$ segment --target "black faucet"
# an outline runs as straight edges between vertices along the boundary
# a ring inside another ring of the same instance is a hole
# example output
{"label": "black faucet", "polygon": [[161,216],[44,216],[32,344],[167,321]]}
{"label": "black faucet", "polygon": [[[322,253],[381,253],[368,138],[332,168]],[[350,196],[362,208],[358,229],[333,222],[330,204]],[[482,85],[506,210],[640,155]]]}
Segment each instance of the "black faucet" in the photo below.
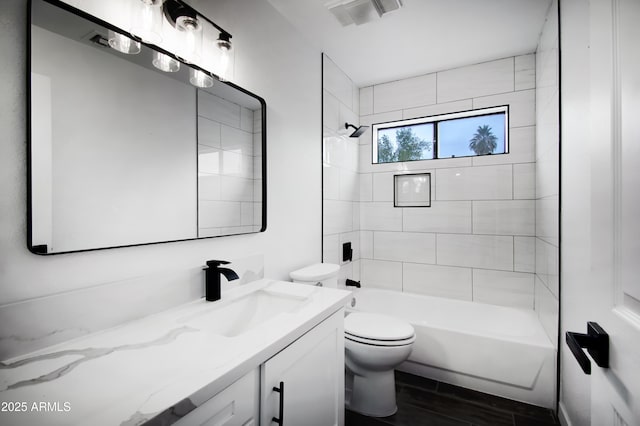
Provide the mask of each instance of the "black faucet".
{"label": "black faucet", "polygon": [[218,266],[228,264],[231,262],[218,260],[210,260],[206,262],[207,267],[205,269],[205,297],[207,301],[216,301],[221,299],[221,289],[220,276],[222,273],[229,282],[240,277],[232,270],[228,268],[223,268]]}

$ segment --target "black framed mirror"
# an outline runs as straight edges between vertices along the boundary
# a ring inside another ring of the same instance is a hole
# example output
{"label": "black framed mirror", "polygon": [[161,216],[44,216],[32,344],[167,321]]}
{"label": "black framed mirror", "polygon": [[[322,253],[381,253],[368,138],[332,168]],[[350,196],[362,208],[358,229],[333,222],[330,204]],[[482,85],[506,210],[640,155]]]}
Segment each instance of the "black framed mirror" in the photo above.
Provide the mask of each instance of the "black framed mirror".
{"label": "black framed mirror", "polygon": [[[36,254],[53,254],[259,232],[266,231],[266,103],[262,98],[232,83],[220,81],[205,70],[180,60],[176,55],[152,45],[138,42],[125,31],[57,0],[30,0],[28,87],[29,98],[28,203],[28,248]],[[125,54],[110,46],[111,31],[129,36],[129,41],[140,45],[138,54]],[[214,85],[207,88],[194,86],[194,75]],[[165,71],[158,69],[157,58],[165,59]]]}

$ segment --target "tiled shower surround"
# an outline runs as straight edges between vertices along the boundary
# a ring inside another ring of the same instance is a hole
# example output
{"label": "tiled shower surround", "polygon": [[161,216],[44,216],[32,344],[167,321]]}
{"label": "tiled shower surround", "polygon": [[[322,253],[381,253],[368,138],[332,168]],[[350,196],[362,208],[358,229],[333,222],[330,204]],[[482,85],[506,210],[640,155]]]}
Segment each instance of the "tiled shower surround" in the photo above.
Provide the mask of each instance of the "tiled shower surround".
{"label": "tiled shower surround", "polygon": [[[325,262],[340,262],[342,241],[351,241],[355,246],[354,262],[343,264],[342,276],[362,281],[362,285],[502,305],[533,309],[535,290],[536,205],[535,180],[536,97],[535,54],[512,57],[361,88],[358,103],[347,95],[354,84],[325,55],[323,68],[324,182],[323,256]],[[338,127],[359,113],[359,124],[365,125],[509,104],[509,154],[500,155],[417,161],[389,164],[371,164],[371,130],[366,131],[357,141],[338,134]],[[431,172],[432,207],[428,208],[394,208],[393,203],[393,174]]]}

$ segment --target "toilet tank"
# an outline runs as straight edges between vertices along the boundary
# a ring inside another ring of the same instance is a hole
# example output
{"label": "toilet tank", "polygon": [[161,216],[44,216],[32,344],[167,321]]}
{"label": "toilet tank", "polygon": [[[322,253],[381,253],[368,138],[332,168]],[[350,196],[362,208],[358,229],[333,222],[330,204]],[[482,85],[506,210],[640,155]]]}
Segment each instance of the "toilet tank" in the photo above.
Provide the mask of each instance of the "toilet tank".
{"label": "toilet tank", "polygon": [[290,273],[290,276],[293,282],[319,286],[336,288],[337,286],[338,274],[340,269],[339,265],[327,263],[317,263],[297,270]]}

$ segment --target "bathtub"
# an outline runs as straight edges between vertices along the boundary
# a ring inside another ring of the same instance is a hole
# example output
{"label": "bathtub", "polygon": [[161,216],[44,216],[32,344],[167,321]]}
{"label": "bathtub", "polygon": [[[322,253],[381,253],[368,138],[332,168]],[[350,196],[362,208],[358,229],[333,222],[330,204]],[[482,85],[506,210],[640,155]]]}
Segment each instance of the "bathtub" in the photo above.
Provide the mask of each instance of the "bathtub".
{"label": "bathtub", "polygon": [[444,382],[548,408],[555,408],[556,380],[556,350],[547,336],[534,311],[385,290],[371,289],[355,289],[352,302],[347,306],[347,312],[359,311],[385,314],[406,320],[415,327],[416,339],[410,358],[398,368],[399,370]]}

